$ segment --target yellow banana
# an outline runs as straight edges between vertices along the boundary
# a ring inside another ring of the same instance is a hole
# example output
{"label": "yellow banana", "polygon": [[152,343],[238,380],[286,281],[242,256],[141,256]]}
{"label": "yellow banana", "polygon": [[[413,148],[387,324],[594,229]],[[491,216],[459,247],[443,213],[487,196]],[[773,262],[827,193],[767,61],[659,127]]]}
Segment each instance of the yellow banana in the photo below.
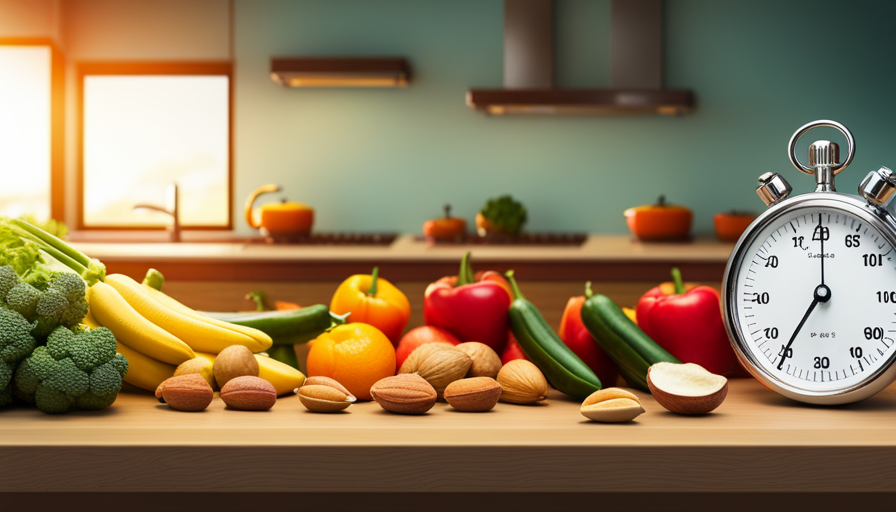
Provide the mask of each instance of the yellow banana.
{"label": "yellow banana", "polygon": [[298,370],[284,363],[263,355],[255,354],[255,357],[259,365],[259,377],[271,383],[275,388],[278,396],[290,393],[303,384],[306,376]]}
{"label": "yellow banana", "polygon": [[125,357],[128,361],[129,368],[124,378],[124,381],[139,388],[150,391],[155,391],[159,384],[174,375],[176,367],[150,358],[134,350],[119,342],[117,345],[117,352]]}
{"label": "yellow banana", "polygon": [[199,352],[195,352],[196,356],[205,358],[207,360],[213,365],[216,359],[217,355],[215,354]]}
{"label": "yellow banana", "polygon": [[87,314],[84,318],[81,323],[87,326],[89,330],[95,329],[101,326],[95,319],[89,310]]}
{"label": "yellow banana", "polygon": [[193,350],[177,337],[142,316],[111,286],[102,281],[89,288],[89,297],[90,310],[99,324],[110,329],[120,343],[144,355],[161,362],[176,365],[195,357]]}
{"label": "yellow banana", "polygon": [[252,338],[256,341],[258,348],[248,347],[254,352],[258,352],[266,350],[272,346],[272,339],[265,333],[259,330],[249,327],[229,323],[202,314],[186,306],[160,291],[146,285],[141,285],[143,289],[153,298],[165,306],[186,316],[237,332],[241,333]]}
{"label": "yellow banana", "polygon": [[114,288],[133,308],[150,321],[173,334],[196,351],[212,353],[218,353],[229,346],[236,345],[243,345],[254,351],[265,350],[253,338],[241,333],[190,317],[172,309],[151,297],[140,284],[128,277],[120,274],[106,275],[105,282]]}
{"label": "yellow banana", "polygon": [[[154,392],[160,383],[174,375],[176,367],[147,357],[117,341],[117,352],[122,355],[128,360],[129,368],[124,381],[139,388]],[[81,322],[91,330],[102,327],[89,311]]]}

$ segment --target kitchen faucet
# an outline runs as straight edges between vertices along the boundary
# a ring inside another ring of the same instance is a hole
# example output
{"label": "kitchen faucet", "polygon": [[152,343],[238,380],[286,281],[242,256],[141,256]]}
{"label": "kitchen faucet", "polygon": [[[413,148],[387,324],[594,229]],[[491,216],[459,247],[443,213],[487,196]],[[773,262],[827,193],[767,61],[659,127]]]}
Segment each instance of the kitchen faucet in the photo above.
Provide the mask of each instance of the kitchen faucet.
{"label": "kitchen faucet", "polygon": [[168,185],[167,194],[167,207],[165,208],[159,206],[147,204],[138,204],[133,206],[132,210],[142,209],[155,211],[167,214],[171,216],[173,220],[167,229],[170,235],[170,242],[181,242],[178,200],[178,187],[176,183],[172,183]]}

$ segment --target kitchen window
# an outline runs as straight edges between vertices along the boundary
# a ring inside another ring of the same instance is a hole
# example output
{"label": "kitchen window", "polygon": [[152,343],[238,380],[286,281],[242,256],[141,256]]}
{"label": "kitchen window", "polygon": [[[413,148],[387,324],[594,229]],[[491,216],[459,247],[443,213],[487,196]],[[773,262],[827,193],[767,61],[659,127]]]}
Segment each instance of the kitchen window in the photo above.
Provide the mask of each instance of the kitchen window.
{"label": "kitchen window", "polygon": [[184,229],[231,229],[232,161],[231,155],[232,67],[230,63],[130,63],[124,64],[90,63],[79,65],[81,142],[79,229],[160,229],[171,223],[171,217],[163,213],[133,208],[138,204],[150,204],[165,207],[170,183],[178,184],[179,222]]}
{"label": "kitchen window", "polygon": [[62,103],[64,82],[63,74],[64,62],[62,55],[49,39],[0,38],[0,180],[0,216],[32,216],[42,221],[51,217],[62,220],[64,214],[63,195],[63,107]]}

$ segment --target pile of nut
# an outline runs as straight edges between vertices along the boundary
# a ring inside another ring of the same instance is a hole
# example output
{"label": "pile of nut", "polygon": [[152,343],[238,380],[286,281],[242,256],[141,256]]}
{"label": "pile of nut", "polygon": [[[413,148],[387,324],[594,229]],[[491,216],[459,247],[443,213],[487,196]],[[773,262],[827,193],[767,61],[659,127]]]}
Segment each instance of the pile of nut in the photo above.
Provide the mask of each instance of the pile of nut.
{"label": "pile of nut", "polygon": [[214,385],[220,389],[219,397],[231,409],[258,411],[268,410],[273,407],[277,400],[277,391],[271,383],[259,377],[259,366],[253,354],[247,347],[236,345],[225,349],[216,357],[213,364],[202,357],[198,357],[180,366],[174,376],[162,382],[156,390],[155,397],[174,410],[196,412],[205,410],[211,403],[214,397]]}
{"label": "pile of nut", "polygon": [[[489,347],[481,343],[469,342],[454,346],[427,343],[414,350],[401,366],[397,375],[381,379],[370,388],[371,396],[386,411],[401,414],[425,414],[442,398],[457,411],[472,412],[483,412],[491,410],[499,400],[510,403],[529,404],[546,400],[548,385],[543,373],[532,363],[525,360],[514,360],[502,366],[499,356]],[[323,377],[310,377],[296,392],[306,409],[315,412],[335,412],[345,410],[356,399],[335,380]]]}

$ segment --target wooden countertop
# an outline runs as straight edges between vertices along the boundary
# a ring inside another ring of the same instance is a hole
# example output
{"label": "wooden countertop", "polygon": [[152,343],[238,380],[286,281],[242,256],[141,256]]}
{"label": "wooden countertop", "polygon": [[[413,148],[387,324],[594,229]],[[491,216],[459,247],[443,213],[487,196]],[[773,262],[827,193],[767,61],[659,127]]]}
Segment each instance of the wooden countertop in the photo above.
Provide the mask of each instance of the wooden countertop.
{"label": "wooden countertop", "polygon": [[475,262],[504,270],[512,266],[527,269],[529,278],[541,280],[566,279],[574,280],[589,279],[625,280],[651,280],[667,278],[669,265],[683,266],[692,280],[719,280],[733,245],[710,238],[697,238],[691,241],[675,243],[642,243],[626,235],[591,235],[582,246],[432,246],[409,235],[402,235],[391,246],[322,246],[231,243],[75,243],[76,247],[92,257],[102,260],[115,271],[142,275],[147,266],[155,266],[171,277],[180,280],[308,280],[341,279],[350,273],[371,271],[369,267],[377,265],[404,280],[431,280],[454,272],[463,253],[472,250]]}
{"label": "wooden countertop", "polygon": [[642,394],[646,413],[630,424],[610,425],[587,422],[578,412],[579,404],[555,395],[543,406],[499,405],[490,413],[460,413],[441,403],[425,416],[403,416],[386,413],[373,403],[354,404],[344,414],[322,415],[306,412],[295,396],[281,398],[271,411],[261,413],[226,410],[218,398],[205,413],[179,413],[157,403],[152,396],[123,393],[111,408],[101,412],[48,416],[26,407],[0,411],[0,492],[74,491],[337,492],[485,491],[670,492],[893,492],[896,487],[896,386],[860,404],[830,408],[801,405],[779,396],[752,380],[732,380],[728,400],[714,413],[701,417],[683,417],[665,411],[648,395]]}

